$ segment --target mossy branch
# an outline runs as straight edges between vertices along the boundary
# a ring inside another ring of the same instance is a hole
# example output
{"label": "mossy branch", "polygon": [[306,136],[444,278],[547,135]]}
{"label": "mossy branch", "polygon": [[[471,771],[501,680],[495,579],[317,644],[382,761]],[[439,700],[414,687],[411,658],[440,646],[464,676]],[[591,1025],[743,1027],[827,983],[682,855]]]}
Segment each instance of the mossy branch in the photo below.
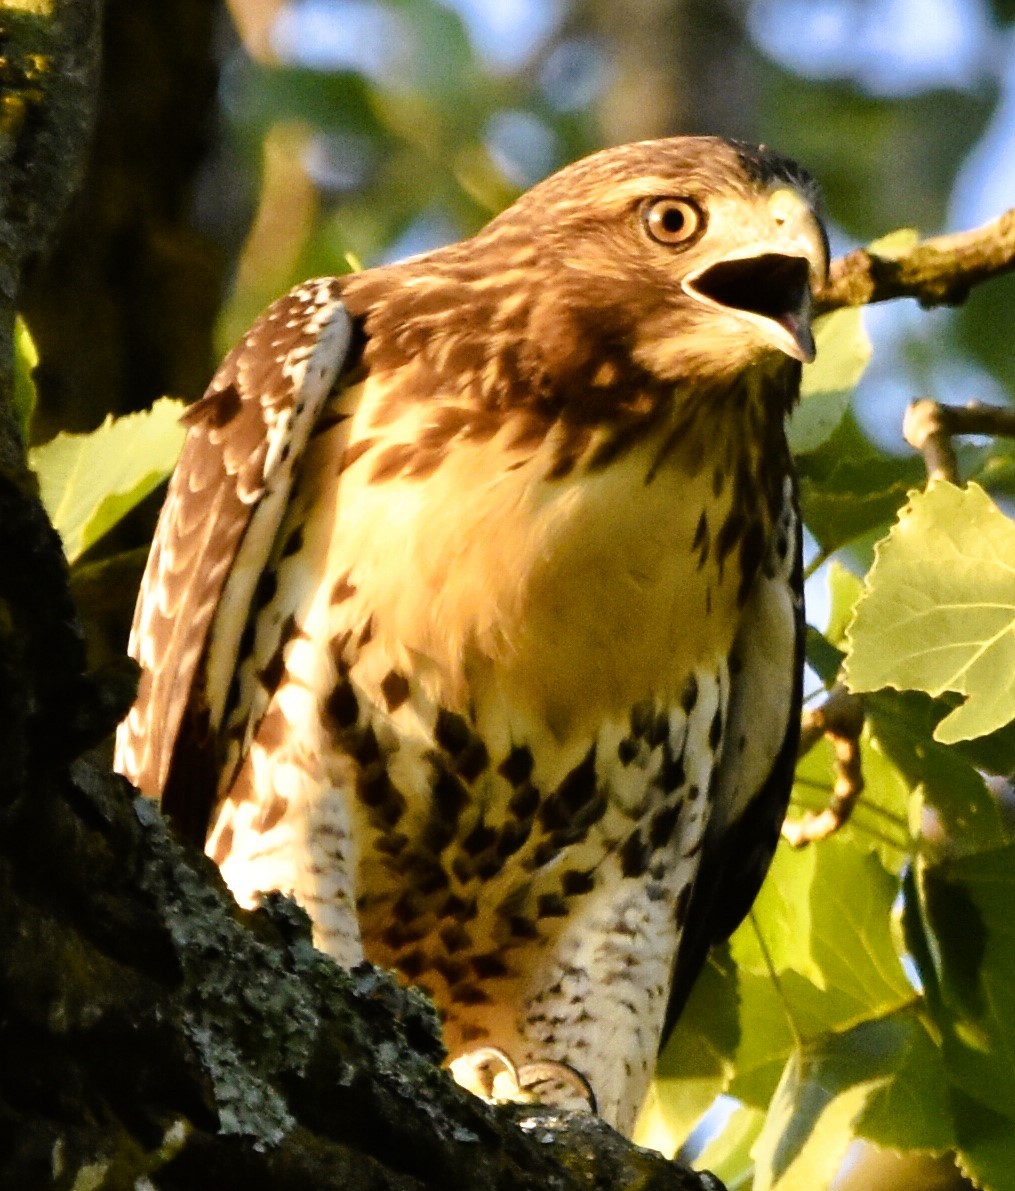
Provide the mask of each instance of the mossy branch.
{"label": "mossy branch", "polygon": [[847,306],[857,306],[910,296],[926,307],[961,304],[975,285],[1015,270],[1015,207],[976,229],[926,239],[906,248],[882,251],[857,249],[833,261],[827,286],[816,295],[816,310],[821,313]]}

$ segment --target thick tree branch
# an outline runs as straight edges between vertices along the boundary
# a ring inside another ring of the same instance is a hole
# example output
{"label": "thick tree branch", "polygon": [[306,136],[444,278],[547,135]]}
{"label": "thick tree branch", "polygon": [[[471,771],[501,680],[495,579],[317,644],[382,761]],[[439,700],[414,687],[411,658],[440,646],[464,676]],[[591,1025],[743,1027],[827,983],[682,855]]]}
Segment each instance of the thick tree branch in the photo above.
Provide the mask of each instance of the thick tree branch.
{"label": "thick tree branch", "polygon": [[1015,269],[1015,212],[1014,208],[979,228],[927,239],[905,249],[879,252],[859,248],[832,262],[828,285],[816,295],[816,310],[821,313],[847,306],[856,306],[903,297],[915,297],[924,307],[961,304],[975,285]]}

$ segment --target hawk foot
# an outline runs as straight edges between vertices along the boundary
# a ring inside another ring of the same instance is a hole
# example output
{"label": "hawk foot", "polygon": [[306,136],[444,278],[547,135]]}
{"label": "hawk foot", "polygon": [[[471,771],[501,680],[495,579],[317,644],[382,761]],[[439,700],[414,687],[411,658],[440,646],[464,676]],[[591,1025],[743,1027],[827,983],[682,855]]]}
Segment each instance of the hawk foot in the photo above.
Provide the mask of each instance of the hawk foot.
{"label": "hawk foot", "polygon": [[506,1052],[496,1046],[478,1047],[458,1057],[448,1065],[452,1075],[459,1085],[490,1103],[542,1104],[570,1111],[586,1111],[598,1113],[595,1095],[586,1078],[571,1065],[555,1060],[543,1060],[517,1066]]}

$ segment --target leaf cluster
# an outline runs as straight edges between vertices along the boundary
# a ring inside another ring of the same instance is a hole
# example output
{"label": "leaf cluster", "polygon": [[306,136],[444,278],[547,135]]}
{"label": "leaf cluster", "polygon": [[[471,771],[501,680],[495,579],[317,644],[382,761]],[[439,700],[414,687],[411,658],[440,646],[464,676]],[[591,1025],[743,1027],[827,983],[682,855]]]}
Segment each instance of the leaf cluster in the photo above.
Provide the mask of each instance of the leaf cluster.
{"label": "leaf cluster", "polygon": [[[804,516],[830,589],[829,625],[808,630],[808,659],[820,693],[843,674],[851,690],[865,692],[867,720],[860,744],[865,790],[848,826],[827,841],[796,851],[783,842],[751,916],[710,963],[662,1059],[652,1101],[642,1123],[644,1139],[690,1153],[734,1187],[789,1191],[829,1187],[857,1140],[899,1152],[952,1156],[978,1187],[1015,1187],[1015,944],[1011,916],[1015,887],[1015,798],[1006,777],[1015,770],[1015,525],[982,486],[937,482],[925,490],[921,460],[887,455],[866,437],[848,407],[872,353],[856,311],[844,310],[821,320],[818,362],[805,372],[803,402],[792,424]],[[800,759],[790,815],[822,808],[831,796],[832,752],[826,741]],[[968,471],[987,483],[1008,474],[1012,448],[999,441],[962,456]],[[717,1125],[716,1096],[727,1100]]]}

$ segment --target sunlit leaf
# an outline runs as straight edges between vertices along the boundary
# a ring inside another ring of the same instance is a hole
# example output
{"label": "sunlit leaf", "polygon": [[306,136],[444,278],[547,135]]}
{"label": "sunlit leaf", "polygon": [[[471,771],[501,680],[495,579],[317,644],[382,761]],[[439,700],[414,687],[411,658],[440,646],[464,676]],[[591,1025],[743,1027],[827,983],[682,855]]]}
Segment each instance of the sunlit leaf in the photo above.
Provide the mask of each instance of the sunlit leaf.
{"label": "sunlit leaf", "polygon": [[829,641],[837,647],[844,648],[846,629],[852,617],[855,606],[863,590],[863,581],[834,559],[828,566],[828,585],[830,601],[829,617],[826,635]]}
{"label": "sunlit leaf", "polygon": [[904,227],[896,229],[875,239],[867,246],[867,250],[883,258],[889,258],[903,254],[914,246],[920,240],[918,229],[911,227]]}
{"label": "sunlit leaf", "polygon": [[846,1081],[826,1059],[826,1071],[819,1053],[793,1057],[772,1101],[765,1124],[754,1146],[755,1174],[754,1191],[809,1191],[829,1185],[855,1136],[853,1122],[859,1116],[873,1092],[883,1084],[885,1077],[857,1082]]}
{"label": "sunlit leaf", "polygon": [[881,544],[850,630],[845,670],[852,690],[871,691],[886,687],[923,690],[935,696],[951,690],[969,697],[935,727],[934,739],[947,743],[983,735],[1015,719],[1015,526],[976,484],[962,490],[943,481],[912,497],[886,541]]}
{"label": "sunlit leaf", "polygon": [[[868,1014],[883,1014],[909,998],[912,992],[897,956],[888,923],[889,912],[898,890],[897,881],[876,856],[849,838],[836,836],[818,846],[797,850],[781,845],[753,912],[757,930],[741,927],[734,939],[733,953],[742,970],[762,974],[770,961],[778,974],[791,969],[806,978],[825,994],[822,1009],[824,1028],[839,1028]],[[764,941],[764,953],[757,940],[758,933]]]}
{"label": "sunlit leaf", "polygon": [[109,416],[99,428],[88,434],[62,434],[30,452],[30,462],[39,477],[41,497],[51,519],[61,535],[69,562],[75,561],[169,475],[179,454],[186,431],[178,422],[185,406],[182,402],[168,398],[157,401],[151,410],[115,419]]}
{"label": "sunlit leaf", "polygon": [[842,835],[798,852],[782,844],[751,918],[734,935],[730,950],[738,966],[737,985],[740,1003],[740,1037],[733,1059],[733,1076],[725,1090],[758,1108],[767,1104],[788,1061],[804,1040],[851,1027],[871,1017],[881,1017],[908,1003],[914,995],[896,953],[888,918],[899,884],[873,853]]}
{"label": "sunlit leaf", "polygon": [[[652,1135],[658,1141],[665,1136],[672,1144],[671,1149],[681,1145],[718,1094],[724,1091],[732,1071],[731,1061],[739,1038],[737,976],[728,955],[719,949],[705,966],[679,1021],[661,1056],[654,1085],[656,1123]],[[647,1134],[639,1130],[639,1138],[652,1145]]]}
{"label": "sunlit leaf", "polygon": [[791,448],[798,454],[812,451],[828,439],[841,420],[849,404],[852,394],[870,359],[871,345],[862,324],[860,307],[846,307],[816,321],[815,328],[817,355],[815,361],[804,368],[801,386],[801,401],[790,419],[788,431]]}
{"label": "sunlit leaf", "polygon": [[38,352],[27,326],[19,315],[15,320],[14,337],[14,372],[13,395],[14,412],[24,441],[29,441],[31,420],[36,404],[37,396],[33,373],[39,362]]}
{"label": "sunlit leaf", "polygon": [[694,1159],[695,1169],[710,1171],[718,1177],[729,1191],[747,1191],[753,1178],[754,1165],[751,1152],[764,1123],[765,1115],[760,1110],[741,1105],[735,1110],[721,1130]]}

